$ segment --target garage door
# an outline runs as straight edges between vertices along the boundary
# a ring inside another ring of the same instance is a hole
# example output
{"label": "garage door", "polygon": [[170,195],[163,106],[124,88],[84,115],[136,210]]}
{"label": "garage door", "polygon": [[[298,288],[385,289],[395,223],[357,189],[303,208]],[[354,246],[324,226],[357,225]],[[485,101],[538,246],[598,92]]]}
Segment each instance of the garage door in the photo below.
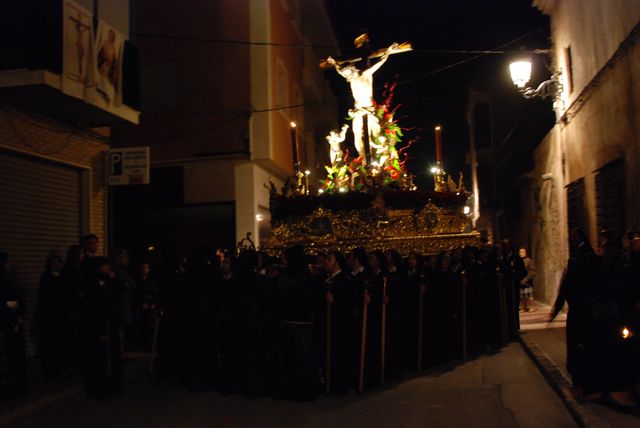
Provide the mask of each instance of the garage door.
{"label": "garage door", "polygon": [[78,242],[81,224],[81,170],[64,165],[0,150],[0,250],[8,253],[12,263],[17,282],[24,294],[27,307],[26,322],[27,346],[27,354],[30,359],[38,354],[38,325],[34,321],[40,275],[42,274],[48,255],[54,251],[64,257],[67,247]]}

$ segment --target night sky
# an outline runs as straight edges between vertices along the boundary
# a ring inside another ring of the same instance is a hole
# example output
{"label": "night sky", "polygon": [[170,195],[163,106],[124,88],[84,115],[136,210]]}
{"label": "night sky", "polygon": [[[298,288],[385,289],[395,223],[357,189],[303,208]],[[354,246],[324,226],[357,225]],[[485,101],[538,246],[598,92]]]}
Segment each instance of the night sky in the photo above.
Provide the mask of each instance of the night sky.
{"label": "night sky", "polygon": [[[519,146],[534,146],[553,124],[551,101],[545,100],[533,101],[523,99],[512,84],[508,72],[509,54],[437,53],[433,50],[501,50],[513,52],[523,49],[550,49],[548,17],[532,6],[529,0],[326,0],[344,57],[354,57],[353,38],[365,31],[369,32],[372,50],[385,48],[392,43],[410,41],[415,51],[391,56],[387,62],[374,76],[374,97],[380,102],[383,83],[397,81],[394,102],[401,105],[396,116],[404,128],[418,128],[408,132],[405,141],[417,137],[418,141],[409,149],[410,160],[407,165],[421,189],[432,184],[432,177],[424,172],[435,162],[433,129],[436,124],[443,125],[443,152],[445,168],[455,178],[459,171],[465,171],[465,183],[470,186],[470,178],[465,165],[465,153],[468,149],[468,129],[465,116],[469,88],[490,89],[495,97],[493,108],[496,119],[494,138],[497,144],[516,138],[534,138],[529,142],[518,142]],[[342,122],[352,102],[348,85],[334,70],[328,70],[341,103],[339,115]],[[548,78],[549,73],[545,68],[546,57],[540,55],[535,60],[531,85]],[[517,153],[508,160],[518,163]],[[527,158],[519,163],[527,164]]]}

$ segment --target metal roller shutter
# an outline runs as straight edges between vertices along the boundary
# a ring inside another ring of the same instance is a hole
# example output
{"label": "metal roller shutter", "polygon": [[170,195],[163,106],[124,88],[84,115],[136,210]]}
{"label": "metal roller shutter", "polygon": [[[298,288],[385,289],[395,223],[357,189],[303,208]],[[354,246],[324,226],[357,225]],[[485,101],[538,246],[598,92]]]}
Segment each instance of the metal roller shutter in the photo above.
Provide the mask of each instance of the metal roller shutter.
{"label": "metal roller shutter", "polygon": [[8,253],[16,274],[17,281],[25,296],[27,312],[25,317],[27,356],[31,358],[37,355],[38,327],[34,320],[39,280],[49,254],[55,252],[64,257],[68,246],[77,244],[81,228],[81,170],[64,165],[18,154],[0,151],[0,250]]}

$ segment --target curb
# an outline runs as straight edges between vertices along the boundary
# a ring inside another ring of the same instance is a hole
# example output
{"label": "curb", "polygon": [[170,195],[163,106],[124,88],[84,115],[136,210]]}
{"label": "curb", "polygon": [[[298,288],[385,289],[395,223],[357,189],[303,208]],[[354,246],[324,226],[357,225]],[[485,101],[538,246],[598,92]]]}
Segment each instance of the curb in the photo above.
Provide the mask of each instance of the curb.
{"label": "curb", "polygon": [[572,393],[570,384],[556,364],[538,345],[535,341],[526,337],[526,333],[519,334],[519,340],[525,351],[531,358],[551,386],[560,397],[578,425],[582,428],[611,428],[612,426],[606,421],[598,417],[589,409],[578,401]]}

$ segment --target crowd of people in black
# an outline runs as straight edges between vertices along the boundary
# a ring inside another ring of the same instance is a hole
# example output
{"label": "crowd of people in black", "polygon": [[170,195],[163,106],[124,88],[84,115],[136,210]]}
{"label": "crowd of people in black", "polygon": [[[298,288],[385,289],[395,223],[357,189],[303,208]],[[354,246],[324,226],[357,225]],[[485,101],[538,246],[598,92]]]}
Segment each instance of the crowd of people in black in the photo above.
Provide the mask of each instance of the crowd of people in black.
{"label": "crowd of people in black", "polygon": [[597,249],[593,249],[585,233],[580,229],[572,229],[570,235],[571,254],[549,321],[554,319],[567,302],[569,310],[567,316],[567,368],[572,378],[573,385],[581,396],[591,401],[604,401],[621,410],[635,410],[640,396],[640,232],[625,232],[621,240],[608,230],[599,233]]}
{"label": "crowd of people in black", "polygon": [[[82,368],[87,396],[100,399],[122,391],[122,352],[150,352],[154,378],[160,383],[197,392],[213,390],[250,396],[275,396],[298,400],[314,399],[318,394],[340,395],[371,389],[402,377],[403,373],[419,371],[494,349],[519,335],[519,310],[530,310],[533,264],[522,248],[520,252],[508,241],[472,246],[432,255],[411,254],[404,258],[392,251],[366,252],[362,247],[345,254],[335,251],[308,256],[300,246],[288,248],[279,258],[249,248],[233,254],[202,246],[187,257],[142,258],[133,270],[126,250],[115,250],[111,258],[97,256],[98,240],[94,235],[86,235],[77,246],[70,247],[66,259],[51,255],[41,278],[37,315],[42,339],[41,348],[47,378],[64,377],[76,367]],[[568,365],[575,384],[589,393],[639,392],[638,355],[639,302],[640,234],[620,248],[608,234],[602,238],[599,255],[590,248],[583,234],[574,231],[572,256],[551,319],[559,312],[565,301],[570,305],[567,325]],[[0,358],[0,385],[4,397],[25,394],[24,334],[20,323],[26,308],[9,273],[8,255],[0,252]],[[623,324],[629,331],[625,338],[619,334]]]}

